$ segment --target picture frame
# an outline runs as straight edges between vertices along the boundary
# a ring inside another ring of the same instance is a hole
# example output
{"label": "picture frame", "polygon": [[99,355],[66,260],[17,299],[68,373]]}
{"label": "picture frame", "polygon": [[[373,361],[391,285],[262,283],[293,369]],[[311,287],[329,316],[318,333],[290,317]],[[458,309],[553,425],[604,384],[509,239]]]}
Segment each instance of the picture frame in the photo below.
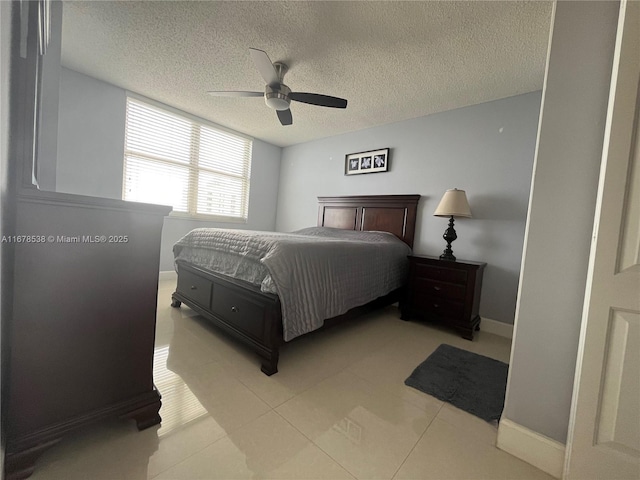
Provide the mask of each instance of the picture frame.
{"label": "picture frame", "polygon": [[374,150],[349,154],[345,155],[345,175],[352,175],[384,172],[388,171],[389,165],[389,148],[382,149]]}

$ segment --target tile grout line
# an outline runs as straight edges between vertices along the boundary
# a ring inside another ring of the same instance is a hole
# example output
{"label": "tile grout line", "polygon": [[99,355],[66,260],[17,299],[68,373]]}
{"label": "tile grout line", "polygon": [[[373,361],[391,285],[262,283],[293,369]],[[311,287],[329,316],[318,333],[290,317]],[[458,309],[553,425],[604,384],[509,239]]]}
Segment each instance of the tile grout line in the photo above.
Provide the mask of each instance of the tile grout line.
{"label": "tile grout line", "polygon": [[391,480],[395,480],[398,473],[404,465],[408,459],[414,451],[419,443],[423,438],[429,430],[429,429],[438,416],[440,412],[444,405],[444,402],[438,409],[438,410],[429,423],[427,427],[415,443],[399,466],[396,470],[394,474],[392,475]]}
{"label": "tile grout line", "polygon": [[359,478],[350,471],[336,459],[328,452],[326,451],[311,438],[308,436],[298,428],[290,421],[276,410],[274,408],[274,412],[288,424],[298,432],[312,444],[326,455],[341,468],[349,475],[356,480]]}
{"label": "tile grout line", "polygon": [[221,437],[204,446],[176,463],[162,470],[148,480],[152,480],[158,477],[164,473],[181,464],[185,462],[194,456],[198,454],[210,446],[227,437],[228,435],[227,433]]}
{"label": "tile grout line", "polygon": [[[359,478],[353,473],[349,470],[341,463],[328,452],[326,451],[318,444],[279,412],[276,409],[277,407],[272,410],[277,414],[286,422],[290,425],[304,437],[308,439],[309,441],[326,455],[333,461],[342,468],[345,472],[356,480]],[[338,375],[346,371],[348,372],[348,367],[347,367],[321,380],[312,387],[310,387],[284,402],[277,406],[279,407],[310,389],[328,379],[332,376]]]}
{"label": "tile grout line", "polygon": [[[150,480],[156,479],[156,478],[190,459],[216,443],[224,439],[229,437],[232,432],[230,432],[213,441],[197,451],[181,460],[180,461],[161,471],[157,474],[149,479]],[[239,430],[244,427],[270,413],[270,410],[257,417],[251,421],[241,426],[234,430],[234,432]]]}
{"label": "tile grout line", "polygon": [[[274,410],[271,406],[246,385],[234,374],[230,375],[244,386],[255,396],[270,409],[249,422],[243,424],[229,432],[225,430],[225,434],[222,436],[205,445],[176,463],[162,470],[152,477],[150,480],[154,479],[171,469],[181,464],[204,450],[212,445],[225,438],[229,437],[229,435],[237,431],[255,421]],[[196,366],[193,368],[202,368],[212,364],[217,364],[226,369],[226,366],[217,360],[210,360]],[[195,333],[188,329],[185,329],[185,333],[193,339],[200,341],[200,338]],[[210,414],[206,414],[212,418]],[[155,345],[154,347],[154,354],[155,352]],[[185,381],[180,377],[183,382]]]}
{"label": "tile grout line", "polygon": [[[329,373],[328,375],[318,379],[316,383],[311,384],[299,391],[295,392],[293,396],[272,407],[268,402],[264,399],[239,377],[240,376],[233,375],[238,381],[244,385],[262,401],[274,409],[279,407],[285,403],[302,394],[308,390],[316,386],[320,383],[326,380],[331,377],[341,373],[345,371],[349,371],[349,368],[356,363],[362,360],[362,358],[348,363],[347,365],[340,369],[334,372]],[[394,339],[391,339],[384,344],[388,343]],[[361,378],[360,376],[357,377]]]}
{"label": "tile grout line", "polygon": [[[274,411],[295,429],[322,451],[351,475],[357,479],[358,477],[343,465],[328,452],[324,450],[321,446],[303,432],[290,421],[274,408]],[[418,443],[422,438],[438,415],[445,403],[442,403],[437,410],[423,432],[409,451],[404,459],[389,480],[392,480],[404,463],[408,457],[413,451]],[[356,377],[366,384],[368,388],[375,389],[380,388],[368,380],[363,378],[355,373],[350,371],[347,367],[333,375],[335,376],[345,372]],[[413,408],[420,410],[423,410],[397,395],[393,394],[385,389],[381,389],[389,396],[392,397]],[[326,380],[331,377],[327,377],[316,385]],[[292,397],[292,398],[283,403],[283,404],[291,400],[296,397]]]}
{"label": "tile grout line", "polygon": [[[472,439],[479,442],[490,445],[497,448],[496,443],[497,445],[497,426],[495,429],[496,439],[492,442],[488,442],[484,440],[476,433],[472,432],[469,434]],[[454,423],[444,418],[438,417],[440,412],[443,409],[441,408],[435,418],[458,430],[460,430],[461,426]],[[448,403],[444,402],[443,407]],[[469,415],[473,415],[466,412]],[[490,425],[489,422],[486,423]]]}
{"label": "tile grout line", "polygon": [[[372,382],[368,379],[360,375],[356,372],[348,370],[348,374],[349,373],[357,377],[373,388],[379,388],[388,395],[392,396],[399,399],[403,402],[407,404],[416,409],[422,410],[422,408],[418,406],[407,400],[400,395],[391,391],[391,390],[386,387],[378,386]],[[443,404],[439,406],[437,411],[433,418],[435,418],[444,404],[444,401]]]}

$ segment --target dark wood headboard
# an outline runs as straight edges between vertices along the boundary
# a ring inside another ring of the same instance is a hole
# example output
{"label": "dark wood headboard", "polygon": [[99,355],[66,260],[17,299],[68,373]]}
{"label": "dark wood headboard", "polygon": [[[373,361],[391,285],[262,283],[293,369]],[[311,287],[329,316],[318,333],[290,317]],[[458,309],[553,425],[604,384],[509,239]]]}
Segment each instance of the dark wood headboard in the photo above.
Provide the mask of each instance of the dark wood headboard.
{"label": "dark wood headboard", "polygon": [[418,202],[421,195],[375,195],[373,196],[353,196],[319,197],[318,226],[346,229],[360,231],[384,231],[392,233],[413,248]]}

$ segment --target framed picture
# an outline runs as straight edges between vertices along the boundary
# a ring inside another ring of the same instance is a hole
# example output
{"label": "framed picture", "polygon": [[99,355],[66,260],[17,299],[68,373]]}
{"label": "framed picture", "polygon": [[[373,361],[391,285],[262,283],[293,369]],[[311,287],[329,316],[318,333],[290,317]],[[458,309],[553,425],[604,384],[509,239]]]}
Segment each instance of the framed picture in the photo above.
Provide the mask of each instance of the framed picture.
{"label": "framed picture", "polygon": [[369,173],[385,172],[388,171],[389,161],[389,148],[384,149],[349,154],[345,156],[345,175],[351,175]]}

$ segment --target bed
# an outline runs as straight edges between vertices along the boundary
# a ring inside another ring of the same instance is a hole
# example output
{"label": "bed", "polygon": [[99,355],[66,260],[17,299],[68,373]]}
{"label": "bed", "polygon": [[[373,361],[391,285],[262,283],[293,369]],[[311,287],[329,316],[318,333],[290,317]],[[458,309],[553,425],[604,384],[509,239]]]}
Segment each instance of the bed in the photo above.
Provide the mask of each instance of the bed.
{"label": "bed", "polygon": [[[248,242],[251,236],[247,232],[212,229],[216,232],[194,232],[174,246],[176,257],[177,287],[172,296],[172,306],[178,308],[183,303],[258,353],[262,360],[261,371],[267,375],[276,374],[281,344],[307,332],[326,327],[373,309],[398,301],[406,275],[392,281],[385,278],[388,274],[374,270],[363,270],[362,277],[370,296],[375,293],[375,298],[362,302],[365,297],[353,287],[354,291],[334,290],[345,296],[345,300],[335,299],[341,305],[330,305],[334,300],[318,301],[327,309],[318,314],[305,304],[305,308],[291,308],[291,289],[269,288],[269,282],[252,279],[251,274],[237,279],[219,272],[226,270],[201,259],[199,252],[211,242],[229,242],[229,248],[243,249],[236,258],[248,257],[246,244],[236,240],[245,236]],[[263,260],[276,280],[287,277],[286,265],[303,259],[306,264],[316,258],[316,249],[329,252],[339,252],[340,260],[330,257],[324,263],[343,263],[352,246],[345,241],[366,236],[362,243],[373,242],[367,255],[383,260],[384,256],[377,243],[385,243],[385,252],[391,248],[395,256],[405,260],[413,245],[419,195],[383,195],[377,196],[319,197],[317,229],[310,228],[292,235],[268,232],[257,242],[280,250],[286,247],[295,250],[294,256],[278,263]],[[396,287],[389,291],[372,288],[374,284],[387,283]],[[309,263],[314,270],[307,272],[317,276],[316,268],[322,270],[324,262]],[[363,254],[353,250],[355,261],[362,265]],[[326,292],[310,292],[322,300]],[[331,237],[308,241],[307,236]],[[292,278],[301,278],[307,276],[304,272],[297,277],[292,273]],[[298,284],[298,280],[289,282],[294,286]],[[224,238],[209,239],[213,235]],[[298,325],[305,325],[302,331]]]}

